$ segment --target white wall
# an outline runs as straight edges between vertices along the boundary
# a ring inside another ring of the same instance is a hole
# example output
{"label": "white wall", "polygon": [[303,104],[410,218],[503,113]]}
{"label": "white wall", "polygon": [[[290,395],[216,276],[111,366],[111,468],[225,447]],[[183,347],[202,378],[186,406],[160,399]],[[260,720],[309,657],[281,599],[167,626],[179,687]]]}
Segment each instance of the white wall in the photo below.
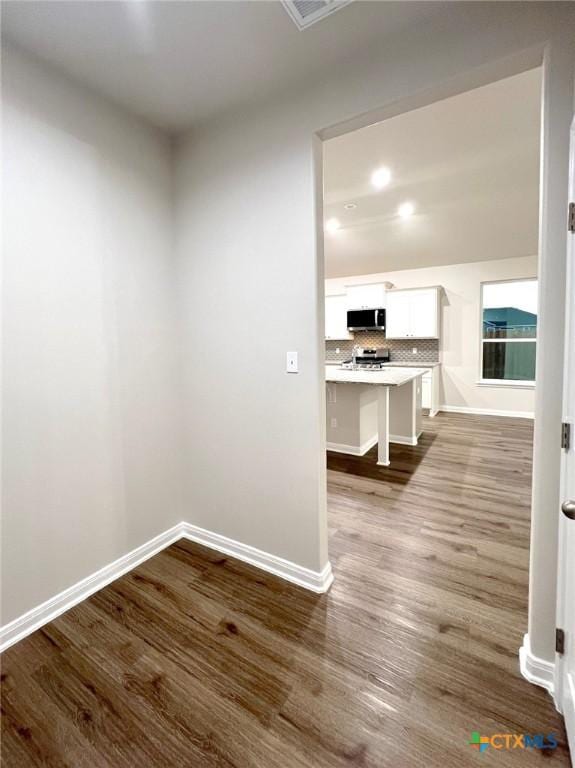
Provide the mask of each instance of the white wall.
{"label": "white wall", "polygon": [[492,386],[478,385],[480,350],[479,332],[480,324],[480,284],[485,281],[532,277],[537,276],[537,256],[508,259],[398,271],[344,278],[329,279],[325,281],[326,293],[341,293],[345,285],[390,281],[397,288],[413,288],[439,285],[443,287],[441,318],[440,359],[442,363],[441,372],[440,405],[496,411],[530,413],[534,412],[534,390],[523,387]]}
{"label": "white wall", "polygon": [[8,622],[183,519],[179,471],[175,313],[173,297],[170,154],[167,140],[13,51],[6,51],[3,61],[3,253],[4,390],[2,559],[3,623]]}
{"label": "white wall", "polygon": [[[249,131],[231,122],[208,131],[198,142],[183,146],[177,162],[181,300],[186,371],[188,509],[191,522],[317,571],[322,568],[319,513],[321,435],[319,393],[317,389],[316,281],[314,201],[310,148],[311,134],[277,134],[279,125],[264,118]],[[285,374],[286,350],[299,350],[300,374]],[[283,227],[277,217],[264,215],[271,197],[281,195]],[[289,227],[289,221],[302,221],[302,227]]]}
{"label": "white wall", "polygon": [[[200,126],[179,142],[177,154],[178,263],[185,357],[185,395],[188,441],[185,455],[189,520],[314,569],[323,565],[327,556],[323,490],[325,475],[324,460],[323,343],[318,342],[322,312],[323,277],[321,239],[316,229],[314,204],[321,195],[321,177],[316,176],[315,132],[326,138],[400,112],[539,64],[544,47],[570,51],[565,30],[573,27],[573,9],[562,3],[454,3],[448,23],[402,34],[380,50],[370,50],[331,77],[260,105],[238,110]],[[538,404],[551,426],[559,424],[561,383],[556,377],[554,399]],[[557,478],[552,471],[546,482],[553,492],[536,514],[544,517],[556,512]],[[286,350],[300,350],[300,375],[284,373]],[[552,172],[550,183],[557,194],[553,203],[564,216],[566,187],[561,194],[561,177]],[[553,626],[545,618],[538,629],[547,649],[552,641]],[[562,298],[555,297],[549,329],[556,330]],[[563,79],[572,74],[565,61],[552,78]],[[540,316],[548,314],[552,291],[545,294]],[[557,349],[549,353],[559,370],[562,355]],[[207,327],[216,353],[204,347]],[[548,561],[547,587],[556,563]],[[552,277],[555,294],[560,290],[560,278]],[[209,353],[209,360],[198,359],[198,353]],[[557,126],[565,119],[559,108]],[[448,395],[455,398],[457,383]]]}

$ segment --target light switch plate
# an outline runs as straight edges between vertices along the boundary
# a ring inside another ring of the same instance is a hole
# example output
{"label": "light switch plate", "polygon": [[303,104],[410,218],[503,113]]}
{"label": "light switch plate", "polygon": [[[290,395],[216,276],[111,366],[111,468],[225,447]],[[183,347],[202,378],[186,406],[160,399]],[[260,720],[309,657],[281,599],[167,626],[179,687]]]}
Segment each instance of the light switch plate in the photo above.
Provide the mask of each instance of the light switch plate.
{"label": "light switch plate", "polygon": [[299,373],[298,362],[298,351],[288,351],[286,355],[286,373]]}

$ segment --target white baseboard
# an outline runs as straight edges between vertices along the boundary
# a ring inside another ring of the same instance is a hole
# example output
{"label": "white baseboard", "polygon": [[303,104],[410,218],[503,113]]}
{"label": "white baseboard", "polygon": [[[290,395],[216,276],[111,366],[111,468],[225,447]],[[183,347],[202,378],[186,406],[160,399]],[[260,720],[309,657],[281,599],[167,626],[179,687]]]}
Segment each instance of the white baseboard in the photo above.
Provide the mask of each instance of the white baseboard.
{"label": "white baseboard", "polygon": [[418,444],[418,440],[421,434],[421,431],[417,437],[412,437],[397,435],[389,435],[389,442],[392,443],[412,446],[416,446]]}
{"label": "white baseboard", "polygon": [[492,409],[474,408],[462,406],[441,405],[439,410],[444,412],[483,415],[534,419],[534,413],[527,411],[497,410]]}
{"label": "white baseboard", "polygon": [[327,450],[333,452],[347,454],[357,456],[362,456],[366,453],[378,443],[378,435],[374,436],[360,446],[349,445],[347,444],[327,442],[326,447]]}
{"label": "white baseboard", "polygon": [[[362,456],[366,453],[378,443],[378,437],[377,435],[358,447],[351,445],[338,443],[326,442],[326,448],[328,451],[358,456]],[[389,442],[399,444],[414,446],[418,445],[418,439],[421,433],[416,437],[411,437],[389,434]]]}
{"label": "white baseboard", "polygon": [[544,688],[554,697],[555,664],[540,658],[536,656],[532,653],[528,634],[524,634],[523,644],[519,651],[520,670],[523,677],[531,683]]}
{"label": "white baseboard", "polygon": [[331,565],[329,561],[321,572],[312,571],[297,564],[185,522],[181,522],[89,576],[0,628],[0,653],[46,624],[172,544],[183,538],[190,540],[233,557],[313,592],[323,593],[328,591],[333,581]]}
{"label": "white baseboard", "polygon": [[188,523],[183,523],[183,536],[192,541],[223,553],[254,566],[304,588],[317,593],[327,592],[333,581],[331,565],[329,561],[322,571],[313,571],[295,563],[210,531]]}
{"label": "white baseboard", "polygon": [[58,594],[14,620],[0,628],[0,653],[17,642],[79,603],[181,538],[183,534],[181,523],[171,528]]}

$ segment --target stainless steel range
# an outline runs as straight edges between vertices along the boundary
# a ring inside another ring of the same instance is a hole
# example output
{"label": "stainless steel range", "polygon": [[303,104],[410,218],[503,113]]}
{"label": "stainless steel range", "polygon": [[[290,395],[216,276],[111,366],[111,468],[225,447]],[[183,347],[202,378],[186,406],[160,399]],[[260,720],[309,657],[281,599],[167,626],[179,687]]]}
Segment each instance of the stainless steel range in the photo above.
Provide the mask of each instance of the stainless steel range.
{"label": "stainless steel range", "polygon": [[352,359],[346,361],[342,363],[341,367],[345,369],[356,370],[354,369],[369,370],[382,370],[390,361],[390,352],[388,348],[364,349],[355,346],[352,355]]}

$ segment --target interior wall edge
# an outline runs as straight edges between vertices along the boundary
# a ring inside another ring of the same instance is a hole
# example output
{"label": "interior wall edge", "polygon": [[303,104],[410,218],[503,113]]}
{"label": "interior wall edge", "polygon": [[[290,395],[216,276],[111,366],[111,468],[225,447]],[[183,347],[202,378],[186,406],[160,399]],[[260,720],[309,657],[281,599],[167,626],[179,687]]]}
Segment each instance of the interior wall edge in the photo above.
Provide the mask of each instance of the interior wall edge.
{"label": "interior wall edge", "polygon": [[541,66],[544,53],[544,43],[538,43],[498,59],[490,61],[474,69],[471,78],[469,73],[453,77],[444,82],[437,83],[435,87],[418,90],[407,98],[399,99],[377,109],[361,114],[324,128],[317,132],[319,137],[325,141],[397,116],[464,93],[469,91],[527,71]]}
{"label": "interior wall edge", "polygon": [[555,691],[555,663],[536,656],[532,652],[529,638],[529,634],[525,634],[522,645],[519,650],[519,663],[522,676],[529,682],[547,690],[554,699],[556,708],[560,711],[554,695]]}
{"label": "interior wall edge", "polygon": [[564,357],[565,289],[566,282],[568,181],[570,130],[574,106],[573,74],[575,70],[575,54],[571,38],[571,28],[567,25],[555,34],[546,46],[543,69],[542,132],[540,198],[539,299],[539,321],[536,371],[535,410],[529,589],[528,630],[531,646],[537,656],[550,662],[554,661],[556,616],[560,461],[561,447],[559,438],[562,415],[563,377],[555,373],[563,370]]}
{"label": "interior wall edge", "polygon": [[333,582],[333,574],[329,560],[320,571],[315,571],[280,557],[193,524],[183,522],[182,527],[183,537],[194,542],[223,553],[256,567],[306,589],[319,594],[327,592]]}
{"label": "interior wall edge", "polygon": [[149,559],[183,538],[234,558],[317,594],[322,594],[328,591],[333,581],[333,573],[329,561],[321,571],[314,571],[292,562],[184,521],[182,521],[129,552],[0,628],[0,653],[34,632]]}

